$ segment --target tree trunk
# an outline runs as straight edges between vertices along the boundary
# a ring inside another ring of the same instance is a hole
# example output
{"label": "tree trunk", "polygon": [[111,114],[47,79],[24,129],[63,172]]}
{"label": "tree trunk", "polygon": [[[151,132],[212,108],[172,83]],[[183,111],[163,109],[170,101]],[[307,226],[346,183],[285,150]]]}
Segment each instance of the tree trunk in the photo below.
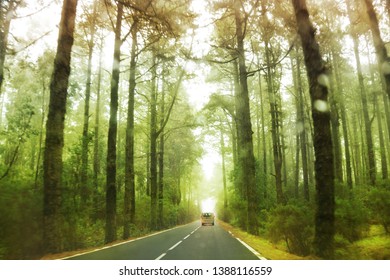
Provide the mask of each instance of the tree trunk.
{"label": "tree trunk", "polygon": [[[329,96],[329,100],[331,112],[331,122],[332,138],[334,157],[335,179],[340,183],[344,182],[343,181],[342,158],[340,138],[339,128],[340,126],[340,121],[338,103],[338,94],[339,96],[338,87],[337,90],[334,86],[335,82],[332,78],[332,82],[330,82],[330,90],[331,92]],[[335,64],[333,53],[332,54],[332,64]],[[335,75],[332,75],[333,79]]]}
{"label": "tree trunk", "polygon": [[50,88],[50,96],[48,117],[46,125],[46,135],[44,157],[44,194],[43,217],[43,231],[44,249],[45,253],[53,253],[60,252],[62,248],[61,235],[61,185],[62,169],[63,165],[62,160],[62,154],[64,142],[64,124],[66,112],[67,89],[70,74],[71,52],[74,40],[73,36],[74,32],[77,0],[64,0],[62,10],[57,49],[51,81]]}
{"label": "tree trunk", "polygon": [[122,27],[123,4],[118,1],[115,31],[115,38],[113,62],[111,83],[110,104],[110,114],[108,134],[107,150],[106,183],[106,214],[105,237],[105,243],[109,243],[115,241],[117,237],[116,232],[117,228],[116,217],[116,212],[117,204],[116,200],[117,194],[116,178],[117,170],[116,160],[117,156],[117,150],[116,146],[117,142],[118,112],[118,96],[119,88],[120,66],[121,31]]}
{"label": "tree trunk", "polygon": [[8,38],[12,16],[11,17],[8,15],[13,15],[16,3],[15,4],[15,0],[12,0],[8,1],[8,7],[6,7],[7,3],[6,1],[1,1],[0,6],[0,97],[2,93],[2,86],[4,79],[4,66],[8,43]]}
{"label": "tree trunk", "polygon": [[345,104],[343,96],[344,96],[344,92],[343,87],[341,81],[341,76],[339,70],[338,63],[334,61],[333,68],[334,66],[334,71],[336,83],[336,87],[340,93],[338,97],[340,106],[340,114],[342,125],[343,136],[344,142],[345,162],[346,168],[346,176],[347,184],[350,190],[353,188],[352,170],[351,163],[350,145],[348,129],[348,124],[346,111]]}
{"label": "tree trunk", "polygon": [[38,181],[41,165],[42,150],[43,142],[44,127],[45,123],[46,106],[45,101],[47,89],[47,86],[44,80],[42,80],[42,93],[41,114],[40,127],[39,136],[38,153],[36,165],[35,170],[35,177],[34,182],[35,190],[38,190]]}
{"label": "tree trunk", "polygon": [[258,234],[257,215],[257,205],[258,198],[255,174],[255,160],[253,152],[252,130],[250,114],[249,97],[247,81],[247,72],[245,63],[244,42],[244,22],[240,10],[240,1],[235,0],[235,21],[236,27],[237,49],[239,72],[240,90],[236,93],[240,94],[236,104],[236,118],[238,122],[238,139],[239,143],[238,147],[239,151],[238,157],[239,166],[242,176],[239,180],[242,182],[241,186],[245,186],[247,198],[247,228],[249,233],[254,234]]}
{"label": "tree trunk", "polygon": [[297,57],[297,82],[299,98],[299,112],[300,116],[299,119],[303,128],[300,132],[300,146],[302,158],[303,180],[303,192],[305,200],[310,201],[309,182],[308,158],[307,151],[307,143],[306,139],[307,137],[306,128],[306,124],[304,110],[305,105],[304,98],[303,94],[304,94],[302,86],[301,69],[300,64],[301,66],[301,61],[299,57]]}
{"label": "tree trunk", "polygon": [[157,141],[158,137],[157,132],[157,91],[156,87],[157,81],[157,64],[155,51],[153,51],[153,55],[152,62],[153,63],[152,70],[151,88],[150,105],[150,175],[151,197],[151,209],[150,222],[151,230],[157,230],[157,215],[158,199],[157,170]]}
{"label": "tree trunk", "polygon": [[390,58],[388,57],[387,50],[385,44],[382,39],[380,32],[378,20],[371,0],[364,0],[365,2],[371,30],[373,39],[374,46],[376,51],[377,59],[379,70],[381,77],[382,82],[387,93],[389,100],[390,98]]}
{"label": "tree trunk", "polygon": [[90,140],[89,137],[89,119],[91,88],[92,64],[93,50],[94,52],[95,28],[96,8],[97,2],[95,1],[94,3],[92,19],[93,21],[90,28],[91,36],[88,42],[88,58],[87,75],[85,96],[84,113],[83,128],[82,137],[82,141],[81,162],[82,160],[81,169],[80,179],[81,187],[81,194],[82,208],[85,207],[90,195],[90,192],[88,184],[88,149]]}
{"label": "tree trunk", "polygon": [[[227,188],[226,169],[226,165],[225,160],[226,162],[225,142],[223,132],[223,124],[221,120],[220,125],[220,148],[221,152],[222,170],[223,190],[223,203],[224,215],[226,215],[226,213],[228,206],[228,197]],[[224,218],[226,222],[226,216],[222,217]]]}
{"label": "tree trunk", "polygon": [[126,239],[130,236],[130,225],[134,223],[135,217],[135,181],[134,158],[134,109],[135,103],[136,73],[136,55],[138,26],[138,22],[135,20],[131,28],[132,41],[130,59],[129,93],[128,102],[126,137],[126,145],[125,168],[125,182],[124,205],[124,225],[123,238]]}
{"label": "tree trunk", "polygon": [[[164,151],[165,139],[164,130],[162,130],[160,134],[159,141],[159,151],[158,164],[159,168],[158,179],[158,227],[160,229],[164,228],[164,192]],[[165,96],[164,89],[162,89],[162,94],[160,111],[161,115],[160,126],[163,127],[165,110]],[[162,78],[163,82],[162,82],[164,86],[164,78]]]}
{"label": "tree trunk", "polygon": [[[306,201],[310,201],[309,189],[308,158],[307,154],[306,131],[306,124],[304,110],[304,102],[302,85],[301,76],[301,68],[300,66],[301,62],[300,58],[297,53],[295,60],[296,60],[296,70],[294,71],[295,68],[292,66],[293,71],[294,85],[295,90],[297,98],[297,149],[296,153],[298,158],[300,150],[301,154],[302,166],[303,180],[303,195]],[[299,167],[299,159],[296,159],[297,163],[297,167]],[[298,195],[299,191],[298,189],[294,192]],[[299,170],[296,171],[299,172]]]}
{"label": "tree trunk", "polygon": [[388,14],[388,18],[390,21],[390,0],[386,0],[386,9]]}
{"label": "tree trunk", "polygon": [[[264,198],[267,198],[268,173],[267,168],[268,170],[267,157],[267,146],[266,142],[265,125],[264,107],[263,96],[261,79],[261,75],[260,70],[258,75],[259,91],[260,106],[261,122],[261,126],[262,150],[263,156],[262,161],[263,167],[263,190]],[[260,66],[260,59],[258,56],[258,63]],[[259,159],[260,161],[260,156]]]}
{"label": "tree trunk", "polygon": [[282,204],[286,202],[283,191],[282,184],[282,169],[283,157],[281,144],[280,133],[278,104],[273,85],[272,79],[271,62],[270,57],[270,53],[268,42],[265,42],[265,48],[267,68],[267,86],[269,98],[270,105],[271,121],[271,126],[273,153],[274,160],[275,178],[275,182],[277,199],[277,203]]}
{"label": "tree trunk", "polygon": [[[378,94],[382,96],[382,92],[376,93],[378,92],[373,92],[374,98],[374,112],[376,112],[377,118],[378,130],[379,134],[380,154],[381,163],[382,179],[386,180],[388,177],[387,159],[386,152],[385,138],[384,133],[382,121],[382,111],[379,104],[378,99]],[[375,83],[375,79],[374,70],[371,63],[370,59],[369,58],[370,71],[371,81],[373,85]],[[370,55],[367,56],[370,57]]]}
{"label": "tree trunk", "polygon": [[97,85],[96,100],[95,110],[94,145],[94,151],[93,153],[94,157],[93,164],[93,170],[94,176],[93,174],[94,196],[94,207],[96,211],[99,207],[98,202],[99,177],[100,171],[100,154],[99,150],[100,146],[100,114],[101,92],[101,85],[102,71],[103,49],[103,39],[101,39],[100,46],[99,64],[98,71]]}
{"label": "tree trunk", "polygon": [[[364,78],[362,73],[362,69],[360,61],[359,48],[359,43],[356,34],[351,34],[353,41],[354,49],[354,53],[356,61],[357,67],[359,86],[363,112],[365,132],[366,143],[367,147],[368,167],[368,172],[370,183],[371,185],[375,185],[376,179],[376,168],[375,159],[374,146],[372,138],[371,124],[368,109],[367,95],[366,90],[364,83]],[[347,4],[349,18],[351,24],[353,23],[351,17],[352,17],[351,12],[351,7]]]}
{"label": "tree trunk", "polygon": [[305,0],[292,0],[298,27],[298,32],[301,38],[306,67],[309,83],[310,94],[312,107],[312,116],[314,127],[315,172],[316,184],[316,197],[317,207],[315,217],[315,231],[314,244],[315,254],[320,257],[330,259],[334,258],[335,210],[334,183],[333,149],[330,125],[330,113],[328,107],[328,89],[325,83],[319,83],[327,79],[325,68],[320,53],[318,44],[315,38],[315,30],[309,18],[309,13],[307,9]]}

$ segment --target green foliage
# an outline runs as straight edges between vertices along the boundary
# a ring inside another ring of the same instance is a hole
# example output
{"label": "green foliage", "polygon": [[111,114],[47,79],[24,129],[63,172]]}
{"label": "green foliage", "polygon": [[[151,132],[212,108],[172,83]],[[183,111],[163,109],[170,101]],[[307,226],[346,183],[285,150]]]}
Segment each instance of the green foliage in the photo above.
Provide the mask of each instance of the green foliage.
{"label": "green foliage", "polygon": [[369,229],[368,209],[365,206],[362,201],[357,198],[353,199],[336,199],[336,210],[335,214],[336,218],[336,231],[343,237],[347,240],[351,242],[361,239],[362,237],[366,235]]}
{"label": "green foliage", "polygon": [[311,210],[308,207],[289,204],[287,205],[280,205],[269,212],[269,222],[267,228],[269,237],[272,242],[276,243],[282,240],[285,242],[290,253],[305,256],[310,254],[313,235],[313,215]]}
{"label": "green foliage", "polygon": [[30,259],[35,258],[41,254],[41,238],[42,234],[41,230],[42,214],[42,198],[41,193],[33,188],[33,184],[26,183],[21,180],[13,179],[15,180],[3,180],[1,185],[0,206],[0,259]]}
{"label": "green foliage", "polygon": [[382,225],[388,235],[390,232],[390,190],[385,188],[372,188],[368,194],[367,205],[371,212],[372,217],[379,223]]}
{"label": "green foliage", "polygon": [[246,230],[247,226],[247,204],[245,200],[240,198],[238,195],[234,194],[231,198],[230,201],[230,205],[231,211],[233,215],[231,223],[236,226],[240,227],[242,229]]}

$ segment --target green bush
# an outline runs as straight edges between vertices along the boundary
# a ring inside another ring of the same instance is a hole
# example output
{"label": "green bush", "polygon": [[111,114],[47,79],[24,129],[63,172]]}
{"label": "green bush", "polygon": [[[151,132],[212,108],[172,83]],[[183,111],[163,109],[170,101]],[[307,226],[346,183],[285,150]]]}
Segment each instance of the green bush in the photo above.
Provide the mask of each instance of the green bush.
{"label": "green bush", "polygon": [[0,259],[32,259],[36,258],[41,254],[42,218],[42,199],[41,192],[33,188],[33,184],[30,185],[16,180],[2,180],[2,193],[0,197]]}
{"label": "green bush", "polygon": [[371,211],[372,217],[379,223],[383,226],[388,235],[390,232],[390,190],[383,188],[373,188],[369,193],[367,203],[367,205]]}
{"label": "green bush", "polygon": [[359,240],[367,234],[369,229],[368,210],[360,199],[355,198],[353,199],[336,199],[336,210],[335,214],[336,222],[336,232],[338,233],[346,239],[351,242]]}
{"label": "green bush", "polygon": [[303,256],[309,255],[311,250],[311,245],[313,237],[313,219],[312,212],[308,207],[293,205],[279,205],[269,213],[269,221],[267,227],[269,237],[272,242],[276,243],[282,240],[286,242],[287,247],[290,253],[292,253]]}
{"label": "green bush", "polygon": [[231,214],[232,216],[231,221],[232,225],[237,226],[245,231],[247,227],[247,204],[245,200],[238,197],[238,195],[234,195],[231,197],[230,204]]}

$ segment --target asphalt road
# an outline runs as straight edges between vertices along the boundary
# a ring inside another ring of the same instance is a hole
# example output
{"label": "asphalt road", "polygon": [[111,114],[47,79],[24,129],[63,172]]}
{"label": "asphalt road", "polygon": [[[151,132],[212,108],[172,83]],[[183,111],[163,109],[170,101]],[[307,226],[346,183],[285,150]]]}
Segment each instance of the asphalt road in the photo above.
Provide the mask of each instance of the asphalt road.
{"label": "asphalt road", "polygon": [[105,248],[67,258],[73,260],[160,260],[158,259],[174,260],[259,260],[260,256],[248,248],[240,241],[227,232],[217,224],[214,226],[200,226],[200,222],[197,221],[192,223],[142,238]]}

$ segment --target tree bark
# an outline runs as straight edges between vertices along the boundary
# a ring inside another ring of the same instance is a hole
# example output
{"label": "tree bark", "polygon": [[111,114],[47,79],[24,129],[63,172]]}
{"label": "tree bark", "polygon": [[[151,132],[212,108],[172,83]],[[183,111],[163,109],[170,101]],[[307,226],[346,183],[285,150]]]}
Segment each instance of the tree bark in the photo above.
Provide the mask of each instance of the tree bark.
{"label": "tree bark", "polygon": [[[375,157],[374,146],[372,138],[372,132],[371,123],[368,110],[368,106],[366,88],[364,84],[364,77],[363,77],[359,51],[359,44],[358,39],[356,34],[351,33],[352,39],[353,39],[354,51],[357,67],[358,77],[363,113],[364,120],[365,134],[367,148],[368,166],[368,172],[370,183],[371,185],[375,185],[376,181],[376,170]],[[352,24],[351,13],[351,8],[347,2],[348,13],[351,24]]]}
{"label": "tree bark", "polygon": [[382,82],[387,93],[389,100],[390,98],[390,59],[388,55],[386,47],[382,39],[379,27],[379,23],[371,0],[364,0],[365,2],[371,30],[373,39],[374,46],[376,51],[377,59],[379,70],[381,77]]}
{"label": "tree bark", "polygon": [[316,203],[314,248],[317,256],[331,260],[334,256],[335,213],[334,180],[334,168],[332,139],[330,125],[330,113],[328,107],[328,89],[326,84],[319,82],[327,79],[326,70],[323,63],[319,49],[319,46],[315,38],[315,31],[310,19],[305,0],[292,0],[298,27],[298,32],[301,38],[307,73],[309,82],[309,86],[312,108],[312,116],[314,128],[315,171],[316,185]]}
{"label": "tree bark", "polygon": [[93,167],[93,171],[94,199],[94,207],[96,211],[98,208],[98,192],[99,186],[100,162],[100,154],[99,150],[100,138],[100,114],[101,92],[101,85],[102,71],[103,49],[103,39],[101,38],[100,46],[99,65],[98,70],[97,87],[96,96],[95,113],[94,136]]}
{"label": "tree bark", "polygon": [[106,183],[106,214],[105,237],[105,243],[109,243],[115,241],[117,237],[116,232],[117,228],[116,217],[116,212],[117,204],[116,200],[117,194],[117,184],[116,180],[117,168],[116,162],[117,156],[117,150],[116,146],[117,142],[118,112],[118,95],[119,89],[120,67],[121,30],[122,24],[123,6],[122,2],[118,2],[117,11],[115,30],[115,39],[113,60],[110,97],[110,114],[108,134],[107,150]]}
{"label": "tree bark", "polygon": [[70,65],[71,61],[71,51],[74,40],[74,32],[77,0],[64,0],[62,10],[57,49],[51,81],[50,88],[50,96],[48,116],[46,127],[46,135],[44,157],[44,194],[43,217],[43,231],[44,249],[45,253],[53,253],[60,252],[62,248],[61,235],[61,189],[62,169],[63,165],[62,160],[62,156],[64,141],[64,124],[66,112],[67,91],[69,78],[71,69]]}
{"label": "tree bark", "polygon": [[[381,165],[382,177],[384,180],[388,179],[388,174],[386,150],[385,139],[382,121],[382,111],[379,104],[378,99],[378,94],[380,95],[384,94],[381,92],[379,93],[375,92],[373,93],[374,97],[373,101],[374,105],[374,111],[375,113],[376,111],[379,136],[380,152]],[[375,79],[374,70],[371,62],[369,58],[370,71],[371,81],[374,85]],[[367,56],[370,57],[370,55]]]}
{"label": "tree bark", "polygon": [[[302,85],[301,74],[301,62],[300,58],[297,53],[295,60],[296,60],[296,68],[294,77],[294,86],[297,97],[297,148],[301,153],[302,168],[303,178],[303,195],[306,201],[310,201],[309,189],[308,158],[307,153],[306,128],[306,124],[304,110],[305,102],[304,102]],[[295,154],[299,155],[298,150]],[[298,193],[298,190],[295,192]],[[294,70],[294,66],[292,69]]]}
{"label": "tree bark", "polygon": [[244,37],[244,22],[240,11],[241,1],[236,0],[234,3],[234,9],[236,29],[237,48],[239,75],[240,89],[237,93],[239,94],[236,105],[236,117],[238,124],[238,145],[239,152],[238,155],[238,159],[241,177],[240,176],[241,186],[246,187],[247,209],[247,229],[250,234],[258,234],[257,212],[258,197],[255,174],[255,160],[253,152],[252,129],[250,113],[249,96],[247,81],[247,72],[245,62]]}
{"label": "tree bark", "polygon": [[151,209],[150,222],[151,230],[157,230],[157,215],[158,199],[157,170],[157,141],[158,137],[157,132],[157,91],[156,87],[157,79],[157,63],[156,54],[153,50],[153,54],[152,63],[153,63],[151,83],[150,110],[150,175],[151,197]]}
{"label": "tree bark", "polygon": [[[159,229],[164,228],[164,155],[165,139],[164,130],[162,130],[160,134],[159,141],[159,145],[158,168],[159,171],[158,174],[158,220],[157,225]],[[160,110],[161,116],[160,122],[160,126],[163,127],[165,110],[165,94],[164,89],[162,89]],[[164,78],[163,76],[162,81],[164,87]]]}
{"label": "tree bark", "polygon": [[88,151],[90,139],[89,136],[89,118],[91,89],[92,61],[95,41],[95,29],[96,7],[97,3],[95,0],[93,8],[92,22],[90,28],[90,38],[88,41],[88,54],[87,75],[85,95],[83,128],[82,137],[82,145],[81,158],[82,162],[81,167],[80,181],[81,185],[81,194],[82,208],[84,208],[90,195],[90,192],[88,184]]}
{"label": "tree bark", "polygon": [[135,103],[136,73],[136,58],[138,21],[136,20],[132,23],[131,31],[132,41],[130,59],[129,93],[127,117],[126,138],[125,174],[125,183],[124,206],[124,225],[123,238],[126,239],[130,236],[130,225],[134,223],[135,217],[135,181],[134,158],[134,109]]}
{"label": "tree bark", "polygon": [[[271,58],[270,49],[269,34],[263,35],[265,47],[265,56],[267,68],[266,73],[267,90],[269,99],[271,118],[272,149],[273,153],[273,159],[275,174],[275,185],[276,189],[277,203],[282,204],[286,202],[283,190],[282,167],[283,169],[283,156],[282,145],[280,137],[281,127],[279,117],[280,117],[277,99],[273,81],[273,74],[272,72],[273,68]],[[262,1],[262,16],[264,17],[267,27],[268,23],[268,19],[266,15],[266,8],[265,3],[266,2]]]}
{"label": "tree bark", "polygon": [[[223,124],[221,120],[220,121],[220,143],[221,157],[222,171],[223,191],[223,207],[225,211],[224,214],[225,216],[228,205],[228,197],[227,188],[226,169],[226,165],[225,160],[226,162],[225,142],[223,132]],[[225,220],[226,222],[226,217],[227,216],[223,217]]]}
{"label": "tree bark", "polygon": [[276,98],[272,80],[271,65],[269,46],[268,42],[266,40],[265,45],[266,58],[267,66],[267,88],[269,97],[271,118],[271,126],[273,153],[274,160],[275,178],[275,183],[277,199],[277,203],[282,204],[286,202],[283,191],[282,182],[282,169],[283,157],[281,141],[280,136],[279,113],[277,98]]}
{"label": "tree bark", "polygon": [[[10,28],[11,20],[12,20],[14,11],[17,5],[16,1],[15,0],[12,0],[8,1],[8,7],[5,5],[7,5],[7,1],[1,1],[0,6],[0,97],[2,93],[2,86],[4,79],[4,67],[6,55],[8,44],[8,37]],[[8,15],[13,15],[11,16]]]}
{"label": "tree bark", "polygon": [[[340,123],[340,118],[338,102],[338,96],[335,95],[339,94],[338,92],[338,87],[337,90],[334,86],[335,82],[332,78],[332,82],[330,84],[330,89],[331,93],[329,96],[329,100],[331,112],[331,120],[332,140],[334,152],[334,157],[335,179],[340,183],[344,182],[343,181],[342,156],[341,150],[340,135],[339,131]],[[335,64],[333,52],[332,54],[332,64]],[[334,78],[334,75],[331,76]]]}

